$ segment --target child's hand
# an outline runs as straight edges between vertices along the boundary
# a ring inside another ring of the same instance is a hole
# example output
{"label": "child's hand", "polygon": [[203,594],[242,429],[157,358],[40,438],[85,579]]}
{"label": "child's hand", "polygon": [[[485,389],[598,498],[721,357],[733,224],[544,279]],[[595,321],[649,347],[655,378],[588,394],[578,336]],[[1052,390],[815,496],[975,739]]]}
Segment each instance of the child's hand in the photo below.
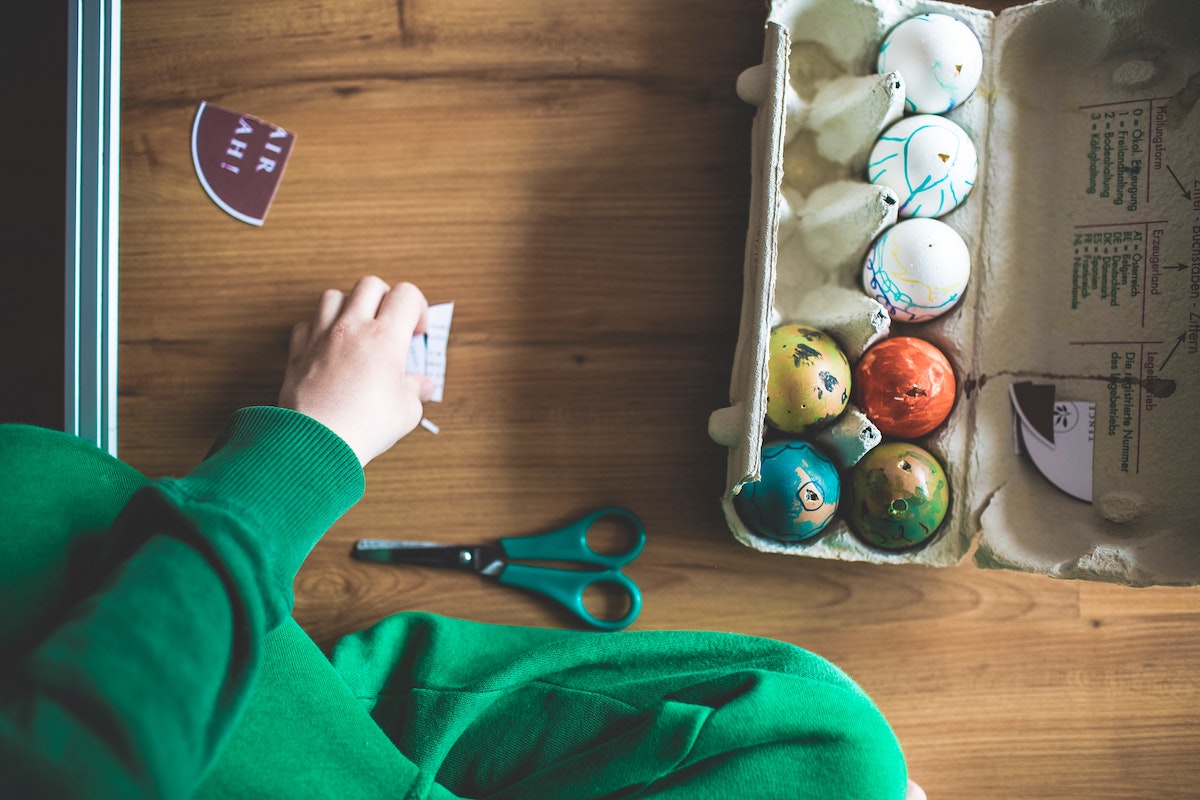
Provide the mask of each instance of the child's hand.
{"label": "child's hand", "polygon": [[354,451],[364,466],[416,427],[422,417],[422,403],[430,398],[434,387],[429,379],[406,374],[406,362],[413,334],[425,332],[427,302],[420,290],[405,282],[391,287],[378,277],[360,279],[348,297],[337,289],[324,292],[312,320],[298,323],[293,329],[288,363],[279,397],[279,405],[311,416],[342,438]]}

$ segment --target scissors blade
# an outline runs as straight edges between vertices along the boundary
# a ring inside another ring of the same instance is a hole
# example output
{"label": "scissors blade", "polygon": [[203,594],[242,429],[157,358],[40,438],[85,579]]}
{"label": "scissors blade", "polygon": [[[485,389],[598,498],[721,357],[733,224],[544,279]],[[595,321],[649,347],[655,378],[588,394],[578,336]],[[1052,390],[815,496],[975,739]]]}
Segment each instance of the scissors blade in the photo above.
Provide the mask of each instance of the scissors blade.
{"label": "scissors blade", "polygon": [[448,546],[433,542],[367,539],[357,541],[351,555],[356,559],[380,563],[420,566],[447,567],[491,575],[500,571],[504,567],[501,548],[486,546]]}

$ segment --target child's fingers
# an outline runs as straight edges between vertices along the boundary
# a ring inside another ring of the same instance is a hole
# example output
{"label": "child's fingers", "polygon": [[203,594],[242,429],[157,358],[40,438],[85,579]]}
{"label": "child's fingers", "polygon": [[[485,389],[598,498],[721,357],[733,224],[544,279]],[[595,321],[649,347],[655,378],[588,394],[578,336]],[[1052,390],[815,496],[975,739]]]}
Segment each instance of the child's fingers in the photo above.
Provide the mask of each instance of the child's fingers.
{"label": "child's fingers", "polygon": [[413,329],[413,334],[416,335],[427,333],[428,327],[428,304],[424,303],[417,321]]}
{"label": "child's fingers", "polygon": [[422,403],[430,402],[435,392],[436,388],[433,380],[425,376],[420,376],[419,396]]}
{"label": "child's fingers", "polygon": [[329,329],[340,313],[345,303],[346,297],[344,293],[335,289],[329,289],[324,292],[319,300],[312,324],[312,330],[321,331]]}
{"label": "child's fingers", "polygon": [[289,353],[292,357],[296,357],[308,343],[311,333],[311,324],[302,320],[294,325],[291,334],[289,345]]}
{"label": "child's fingers", "polygon": [[393,287],[381,301],[377,317],[405,336],[424,332],[427,324],[426,315],[428,304],[424,296],[416,286],[410,283],[402,282]]}
{"label": "child's fingers", "polygon": [[312,327],[312,331],[321,331],[329,328],[340,314],[346,302],[346,294],[336,289],[327,289],[320,297],[314,317]]}
{"label": "child's fingers", "polygon": [[376,317],[380,309],[381,300],[389,293],[389,285],[380,278],[373,276],[367,276],[358,281],[347,298],[340,315],[360,320],[370,320]]}

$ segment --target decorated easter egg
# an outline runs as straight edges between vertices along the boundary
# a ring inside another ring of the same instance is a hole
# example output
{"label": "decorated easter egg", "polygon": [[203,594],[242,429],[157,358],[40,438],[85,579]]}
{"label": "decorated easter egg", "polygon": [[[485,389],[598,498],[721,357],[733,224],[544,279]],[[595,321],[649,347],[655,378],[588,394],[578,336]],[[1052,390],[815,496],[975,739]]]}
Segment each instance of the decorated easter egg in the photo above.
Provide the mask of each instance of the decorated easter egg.
{"label": "decorated easter egg", "polygon": [[941,114],[949,111],[962,103],[974,92],[982,73],[983,57],[981,45],[974,33],[965,23],[949,15],[930,13],[908,19],[895,27],[887,36],[880,49],[877,64],[879,74],[899,72],[905,84],[905,107],[910,113]]}
{"label": "decorated easter egg", "polygon": [[934,535],[943,521],[949,508],[950,496],[948,480],[943,467],[934,456],[921,447],[905,442],[884,443],[870,451],[855,466],[851,474],[843,512],[853,533],[869,545],[885,550],[896,551],[911,549],[927,543]]}
{"label": "decorated easter egg", "polygon": [[961,236],[951,227],[936,219],[911,218],[902,221],[884,231],[875,242],[865,259],[862,278],[865,291],[885,308],[893,320],[904,322],[925,322],[948,312],[963,295],[970,275],[970,254]]}
{"label": "decorated easter egg", "polygon": [[913,337],[898,336],[885,339],[867,350],[854,369],[854,397],[857,405],[883,434],[899,438],[919,437],[935,429],[947,418],[954,403],[956,384],[953,370],[947,358],[938,348],[926,341]]}
{"label": "decorated easter egg", "polygon": [[899,200],[898,214],[902,217],[939,217],[949,212],[963,202],[975,182],[978,164],[975,147],[964,130],[952,121],[936,115],[918,115],[901,119],[885,131],[874,145],[869,157],[868,177],[871,182],[891,188]]}
{"label": "decorated easter egg", "polygon": [[828,458],[807,442],[796,440],[784,440],[765,445],[762,450],[761,477],[759,481],[745,485],[734,499],[735,508],[749,528],[760,535],[784,542],[797,542],[809,539],[820,533],[834,517],[840,497],[840,482],[836,468]]}
{"label": "decorated easter egg", "polygon": [[842,413],[849,400],[851,384],[851,370],[846,356],[829,335],[815,328],[797,324],[784,324],[772,330],[769,343],[766,418],[769,425],[790,433],[799,433],[832,420]]}

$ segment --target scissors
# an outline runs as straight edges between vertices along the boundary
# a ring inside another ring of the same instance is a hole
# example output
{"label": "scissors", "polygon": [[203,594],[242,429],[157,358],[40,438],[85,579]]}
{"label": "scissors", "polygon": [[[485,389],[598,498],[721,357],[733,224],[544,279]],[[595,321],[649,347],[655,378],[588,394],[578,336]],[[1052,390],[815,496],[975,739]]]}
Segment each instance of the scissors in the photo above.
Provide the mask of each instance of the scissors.
{"label": "scissors", "polygon": [[[351,555],[357,559],[382,563],[456,568],[495,578],[501,583],[537,592],[552,598],[589,625],[602,631],[618,631],[630,625],[641,612],[642,598],[639,587],[620,570],[642,552],[646,538],[644,526],[632,512],[620,507],[603,507],[562,528],[541,535],[501,538],[498,545],[466,546],[447,546],[432,542],[365,539],[357,541]],[[587,533],[599,520],[612,518],[627,524],[634,532],[634,542],[628,551],[614,555],[598,553],[587,544]],[[629,607],[624,616],[612,620],[597,618],[583,604],[584,590],[596,583],[616,584],[628,594]],[[572,562],[589,566],[593,569],[574,570],[513,563],[514,560]]]}

